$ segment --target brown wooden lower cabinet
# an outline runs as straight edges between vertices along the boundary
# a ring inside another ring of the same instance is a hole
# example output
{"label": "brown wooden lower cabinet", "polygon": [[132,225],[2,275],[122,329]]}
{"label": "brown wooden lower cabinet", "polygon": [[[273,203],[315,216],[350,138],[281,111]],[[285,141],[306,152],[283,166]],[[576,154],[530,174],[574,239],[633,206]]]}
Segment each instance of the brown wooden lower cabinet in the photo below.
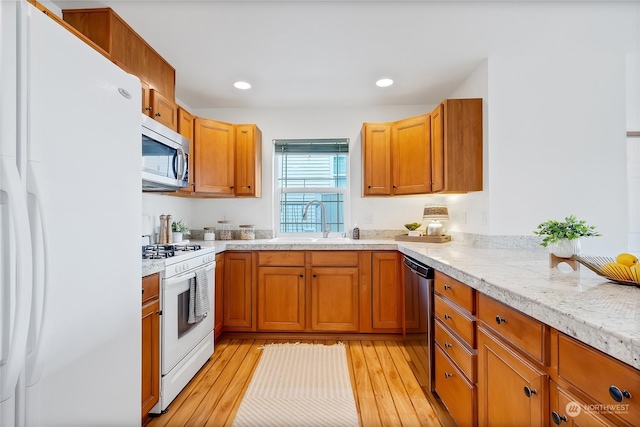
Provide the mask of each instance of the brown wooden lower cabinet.
{"label": "brown wooden lower cabinet", "polygon": [[600,416],[594,411],[589,410],[590,406],[577,397],[553,382],[550,382],[550,425],[563,425],[575,427],[585,426],[600,427],[614,426],[614,424]]}
{"label": "brown wooden lower cabinet", "polygon": [[371,256],[372,258],[371,296],[372,304],[372,325],[373,329],[396,329],[400,332],[403,325],[403,316],[402,314],[404,302],[403,287],[400,279],[401,275],[400,270],[401,270],[400,255],[396,252],[372,252]]}
{"label": "brown wooden lower cabinet", "polygon": [[529,362],[495,337],[484,327],[478,326],[477,331],[478,347],[478,426],[547,426],[549,401],[548,389],[549,385],[549,378],[547,374]]}
{"label": "brown wooden lower cabinet", "polygon": [[159,274],[153,274],[142,279],[142,320],[141,349],[142,361],[141,414],[142,418],[146,417],[148,413],[159,401],[160,389],[160,311],[159,288]]}
{"label": "brown wooden lower cabinet", "polygon": [[254,300],[255,292],[252,277],[252,252],[226,252],[224,259],[224,287],[223,291],[224,305],[223,313],[224,323],[224,329],[227,331],[255,331]]}
{"label": "brown wooden lower cabinet", "polygon": [[465,376],[450,360],[439,346],[435,344],[434,358],[435,356],[435,390],[442,401],[456,422],[460,426],[475,426],[477,406],[476,401],[476,386],[468,380]]}
{"label": "brown wooden lower cabinet", "polygon": [[359,286],[358,275],[359,269],[355,267],[316,267],[311,269],[311,331],[334,331],[359,332]]}
{"label": "brown wooden lower cabinet", "polygon": [[222,334],[224,326],[224,261],[225,257],[224,253],[217,253],[215,259],[216,263],[215,278],[215,295],[214,318],[215,319],[214,326],[214,339],[216,339]]}
{"label": "brown wooden lower cabinet", "polygon": [[258,304],[257,311],[258,315],[257,328],[261,331],[301,331],[305,329],[305,305],[306,301],[305,290],[305,267],[267,267],[258,268],[258,279],[257,294]]}

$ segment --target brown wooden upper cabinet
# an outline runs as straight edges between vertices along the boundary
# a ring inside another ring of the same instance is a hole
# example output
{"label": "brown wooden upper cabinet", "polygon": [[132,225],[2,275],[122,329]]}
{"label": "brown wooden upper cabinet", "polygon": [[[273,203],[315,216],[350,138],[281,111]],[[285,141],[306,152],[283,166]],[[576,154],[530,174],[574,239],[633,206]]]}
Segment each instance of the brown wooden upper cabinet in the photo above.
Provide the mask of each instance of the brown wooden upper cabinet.
{"label": "brown wooden upper cabinet", "polygon": [[165,60],[121,18],[110,8],[97,8],[93,9],[66,9],[62,11],[64,21],[72,26],[106,52],[110,60],[128,72],[137,76],[149,84],[150,88],[156,90],[171,101],[175,101],[175,69]]}
{"label": "brown wooden upper cabinet", "polygon": [[392,123],[365,123],[362,131],[363,151],[363,192],[364,196],[371,195],[423,194],[430,192],[430,115],[423,115],[402,120]]}
{"label": "brown wooden upper cabinet", "polygon": [[365,123],[362,130],[363,196],[423,194],[442,192],[458,193],[482,190],[482,99],[455,99],[443,101],[431,114],[418,116],[390,123]]}
{"label": "brown wooden upper cabinet", "polygon": [[483,150],[482,99],[451,99],[443,101],[431,114],[431,148],[432,192],[443,192],[458,193],[482,190],[483,176]]}
{"label": "brown wooden upper cabinet", "polygon": [[261,197],[261,157],[262,133],[256,125],[236,125],[203,118],[195,118],[194,145],[194,184],[196,195],[201,195],[235,197]]}
{"label": "brown wooden upper cabinet", "polygon": [[178,106],[177,117],[177,129],[179,133],[190,141],[189,148],[190,148],[188,160],[189,180],[189,185],[186,187],[179,190],[180,193],[185,193],[189,194],[194,191],[193,179],[194,147],[194,125],[195,117],[182,107]]}
{"label": "brown wooden upper cabinet", "polygon": [[174,131],[178,131],[178,105],[170,99],[166,97],[154,89],[150,89],[150,98],[151,110],[148,112],[150,117],[163,124]]}

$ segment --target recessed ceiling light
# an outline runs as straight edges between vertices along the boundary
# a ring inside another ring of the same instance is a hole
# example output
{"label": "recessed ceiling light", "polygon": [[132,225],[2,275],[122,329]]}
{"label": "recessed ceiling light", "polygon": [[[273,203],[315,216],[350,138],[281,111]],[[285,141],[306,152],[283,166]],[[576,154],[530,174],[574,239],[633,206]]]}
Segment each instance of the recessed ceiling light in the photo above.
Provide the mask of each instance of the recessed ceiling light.
{"label": "recessed ceiling light", "polygon": [[248,83],[243,81],[238,81],[234,83],[234,86],[239,89],[245,90],[251,88],[251,84]]}
{"label": "recessed ceiling light", "polygon": [[377,81],[376,84],[379,87],[387,87],[393,84],[393,80],[388,78],[384,78]]}

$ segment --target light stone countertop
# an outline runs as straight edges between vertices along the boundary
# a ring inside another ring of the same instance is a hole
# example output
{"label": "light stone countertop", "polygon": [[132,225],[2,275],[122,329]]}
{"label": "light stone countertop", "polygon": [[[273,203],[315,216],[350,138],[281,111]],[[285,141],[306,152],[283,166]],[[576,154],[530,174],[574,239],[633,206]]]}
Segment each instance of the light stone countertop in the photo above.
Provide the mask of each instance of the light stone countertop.
{"label": "light stone countertop", "polygon": [[640,370],[640,288],[616,284],[598,276],[583,266],[577,271],[562,272],[569,270],[568,266],[562,270],[548,268],[548,252],[543,249],[504,249],[486,248],[455,242],[438,244],[407,242],[388,240],[364,240],[327,242],[272,242],[268,240],[237,240],[223,241],[194,241],[204,247],[215,247],[217,253],[227,250],[397,250],[442,272],[501,302],[522,312],[619,360]]}

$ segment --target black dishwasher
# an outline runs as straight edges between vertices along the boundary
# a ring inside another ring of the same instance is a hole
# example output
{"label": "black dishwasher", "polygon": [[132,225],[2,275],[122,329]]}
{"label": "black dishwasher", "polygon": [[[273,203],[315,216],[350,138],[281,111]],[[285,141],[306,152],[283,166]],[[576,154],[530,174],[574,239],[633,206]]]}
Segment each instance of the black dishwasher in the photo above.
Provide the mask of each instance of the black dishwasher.
{"label": "black dishwasher", "polygon": [[431,391],[433,387],[433,291],[434,269],[425,265],[418,261],[405,255],[403,258],[404,272],[405,310],[404,308],[406,335],[408,339],[421,341],[426,350],[428,360],[421,361],[427,371]]}

